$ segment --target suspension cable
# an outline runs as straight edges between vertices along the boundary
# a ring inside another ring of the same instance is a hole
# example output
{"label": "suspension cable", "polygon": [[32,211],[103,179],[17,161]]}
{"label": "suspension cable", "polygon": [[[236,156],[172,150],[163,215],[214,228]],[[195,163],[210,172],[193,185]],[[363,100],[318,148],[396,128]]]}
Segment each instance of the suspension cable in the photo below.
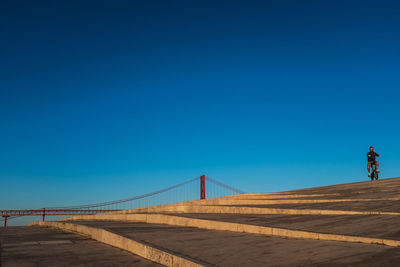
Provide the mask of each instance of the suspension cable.
{"label": "suspension cable", "polygon": [[230,186],[222,183],[223,182],[220,182],[210,177],[206,176],[206,179],[211,182],[227,189],[236,193],[241,194],[245,193],[245,192],[241,190]]}
{"label": "suspension cable", "polygon": [[165,192],[169,191],[173,189],[177,188],[195,181],[199,179],[200,179],[200,177],[196,177],[187,181],[171,186],[167,188],[156,191],[149,193],[133,197],[124,199],[106,202],[93,204],[75,206],[59,207],[49,207],[45,209],[77,209],[90,208],[106,206],[136,200],[141,199],[159,194]]}

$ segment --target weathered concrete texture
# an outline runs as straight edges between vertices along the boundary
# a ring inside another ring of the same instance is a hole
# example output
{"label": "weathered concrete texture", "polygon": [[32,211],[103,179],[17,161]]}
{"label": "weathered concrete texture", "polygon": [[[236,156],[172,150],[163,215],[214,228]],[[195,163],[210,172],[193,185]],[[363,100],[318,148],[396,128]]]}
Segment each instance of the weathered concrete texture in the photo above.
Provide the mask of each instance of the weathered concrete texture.
{"label": "weathered concrete texture", "polygon": [[376,200],[378,201],[360,202],[334,203],[327,203],[309,204],[305,203],[299,204],[275,204],[263,205],[259,204],[237,205],[236,206],[248,207],[267,208],[294,209],[310,209],[333,210],[353,211],[357,211],[372,212],[370,211],[379,212],[383,212],[400,213],[400,209],[399,200],[394,201]]}
{"label": "weathered concrete texture", "polygon": [[308,188],[297,190],[282,192],[280,194],[315,194],[316,191],[320,194],[338,194],[342,196],[350,196],[356,198],[361,195],[365,195],[371,198],[384,198],[399,197],[400,178],[391,178],[375,181],[371,181],[352,183],[335,185],[327,186],[320,187]]}
{"label": "weathered concrete texture", "polygon": [[239,233],[224,231],[207,230],[190,227],[181,227],[157,224],[135,223],[104,221],[75,221],[74,223],[103,228],[124,236],[130,236],[180,253],[201,261],[205,261],[217,266],[324,266],[329,265],[336,266],[340,265],[349,266],[365,266],[366,262],[370,266],[394,266],[400,259],[400,248],[392,248],[387,246],[313,240],[290,239],[252,234]]}
{"label": "weathered concrete texture", "polygon": [[308,204],[331,203],[354,202],[367,202],[394,201],[399,201],[400,198],[394,198],[372,199],[365,198],[355,199],[356,198],[350,199],[276,199],[272,200],[258,199],[237,199],[231,198],[233,199],[214,199],[206,200],[203,202],[197,202],[193,204],[202,205],[263,205],[298,204]]}
{"label": "weathered concrete texture", "polygon": [[99,214],[97,215],[76,216],[62,220],[100,220],[140,222],[158,224],[164,224],[188,227],[195,227],[204,229],[240,232],[255,234],[259,234],[284,237],[333,241],[352,242],[356,242],[370,244],[381,244],[389,246],[400,247],[400,241],[378,238],[373,238],[356,236],[352,236],[336,234],[329,234],[314,232],[288,229],[273,227],[261,226],[228,222],[223,222],[215,220],[207,220],[159,214]]}
{"label": "weathered concrete texture", "polygon": [[[396,212],[385,212],[379,211],[379,207],[397,207],[399,202],[398,192],[400,187],[400,179],[389,179],[373,183],[367,182],[348,185],[339,185],[324,191],[319,188],[313,190],[309,190],[302,194],[289,192],[282,194],[247,194],[216,199],[186,202],[176,204],[144,208],[133,210],[142,214],[100,214],[92,216],[77,216],[70,220],[103,220],[126,221],[167,224],[171,225],[195,227],[206,229],[220,230],[261,234],[286,237],[351,242],[374,243],[392,246],[400,246],[396,226],[399,221],[400,214]],[[290,219],[278,216],[276,221],[271,214],[280,214],[295,215],[296,224]],[[280,208],[260,208],[262,203],[274,203]],[[149,214],[151,213],[174,212],[181,216],[169,216],[161,214]],[[278,209],[287,205],[291,203],[300,209]],[[376,231],[376,225],[386,225],[387,231]],[[362,211],[352,211],[347,209],[354,206],[366,208]],[[310,207],[323,207],[324,205],[329,207],[333,206],[337,209],[310,209]],[[222,204],[220,203],[235,205],[237,206],[211,206],[203,204]],[[372,191],[376,200],[367,197],[367,191]],[[248,199],[251,198],[274,198],[278,196],[288,199]],[[290,196],[301,197],[312,197],[316,199],[295,199]],[[338,197],[337,199],[319,199],[333,196]],[[252,207],[246,206],[239,206],[244,203],[253,204]],[[358,190],[356,194],[359,198],[354,198],[355,185]],[[357,228],[353,218],[357,218],[357,225],[365,228]],[[375,204],[377,209],[371,209],[371,203]],[[345,217],[333,216],[333,215],[353,215]],[[200,215],[184,215],[188,213],[197,213]],[[253,218],[245,214],[254,214]],[[307,215],[325,215],[319,217]],[[377,185],[376,189],[370,185]]]}
{"label": "weathered concrete texture", "polygon": [[332,197],[340,195],[335,193],[327,194],[295,194],[275,193],[246,193],[244,194],[227,196],[218,199],[290,199],[297,198],[295,199],[306,198],[310,198],[319,197],[317,198],[324,197]]}
{"label": "weathered concrete texture", "polygon": [[345,216],[341,215],[337,216],[315,215],[248,215],[222,214],[185,214],[179,213],[177,214],[169,214],[183,217],[203,219],[238,223],[252,225],[278,227],[282,228],[307,231],[312,232],[327,233],[345,235],[400,240],[400,216],[371,216],[359,215]]}
{"label": "weathered concrete texture", "polygon": [[[139,239],[154,245],[160,250],[175,255],[187,256],[190,260],[188,265],[198,260],[204,265],[208,263],[220,266],[302,266],[306,265],[325,266],[397,266],[400,261],[400,233],[396,228],[400,221],[400,179],[388,179],[375,182],[366,182],[307,189],[289,192],[246,194],[215,199],[182,202],[174,204],[129,210],[123,212],[71,217],[63,220],[69,220],[73,223],[52,225],[88,234],[87,228],[92,232],[107,234],[89,234],[95,239],[127,249],[123,240]],[[167,260],[159,262],[168,265],[171,261]]]}
{"label": "weathered concrete texture", "polygon": [[[261,207],[256,205],[250,206],[220,206],[180,205],[167,205],[163,206],[158,206],[141,208],[134,210],[137,212],[130,211],[126,211],[119,213],[109,213],[112,214],[147,213],[210,213],[233,214],[275,214],[298,215],[400,215],[399,212],[364,211],[338,210],[331,210],[327,209],[323,210],[315,209],[294,209],[272,208]],[[338,207],[346,208],[344,204]]]}
{"label": "weathered concrete texture", "polygon": [[[317,188],[305,189],[297,191],[280,193],[259,193],[245,194],[225,197],[217,199],[211,199],[183,202],[172,205],[168,205],[156,206],[125,211],[125,213],[138,213],[143,212],[152,213],[157,212],[216,213],[231,213],[252,214],[255,212],[261,214],[358,214],[362,213],[369,214],[389,213],[393,215],[400,215],[400,179],[388,179],[371,182],[365,182],[339,185]],[[225,205],[218,209],[211,207],[216,205]],[[246,208],[264,208],[264,210],[245,209]],[[208,208],[200,208],[206,206]]]}
{"label": "weathered concrete texture", "polygon": [[196,267],[205,266],[207,265],[195,261],[155,247],[151,245],[129,238],[120,235],[106,230],[104,229],[91,227],[84,225],[75,224],[59,222],[37,222],[31,224],[36,225],[56,228],[62,230],[71,231],[89,236],[94,239],[109,245],[126,250],[147,259],[165,266],[178,267],[182,266],[189,267]]}
{"label": "weathered concrete texture", "polygon": [[140,267],[151,266],[162,266],[160,265],[125,251],[109,246],[86,237],[53,229],[38,227],[8,227],[5,229],[0,227],[0,266],[7,267],[54,266],[94,266],[98,267],[105,266],[136,266]]}

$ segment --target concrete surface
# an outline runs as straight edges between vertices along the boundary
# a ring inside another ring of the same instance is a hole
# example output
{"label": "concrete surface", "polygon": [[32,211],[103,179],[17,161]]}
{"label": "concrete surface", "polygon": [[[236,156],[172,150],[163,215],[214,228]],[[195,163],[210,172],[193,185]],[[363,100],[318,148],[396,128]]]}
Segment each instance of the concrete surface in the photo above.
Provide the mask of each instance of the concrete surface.
{"label": "concrete surface", "polygon": [[235,205],[225,206],[203,205],[178,205],[160,206],[144,208],[116,213],[106,213],[109,214],[123,214],[146,213],[210,213],[233,214],[275,214],[298,215],[300,214],[305,215],[400,215],[400,212],[390,212],[367,210],[362,211],[348,210],[340,210],[348,208],[349,205],[337,205],[336,209],[322,209],[308,208],[301,206],[297,209],[280,207],[281,208],[273,208],[260,205]]}
{"label": "concrete surface", "polygon": [[46,227],[50,227],[67,231],[71,231],[80,234],[88,235],[91,238],[101,242],[130,252],[134,254],[169,267],[195,267],[208,266],[197,261],[170,251],[160,248],[148,243],[132,238],[127,237],[106,229],[93,227],[87,225],[62,222],[35,222],[30,224],[34,226],[36,225]]}
{"label": "concrete surface", "polygon": [[231,222],[252,225],[277,227],[289,229],[300,230],[323,233],[356,236],[400,240],[400,216],[392,216],[388,215],[382,216],[370,215],[350,215],[331,216],[321,215],[253,215],[219,214],[185,214],[179,213],[174,215],[184,217],[210,220]]}
{"label": "concrete surface", "polygon": [[123,221],[132,222],[140,222],[158,224],[165,224],[184,227],[195,227],[203,229],[227,231],[238,232],[242,232],[252,234],[260,234],[274,236],[306,239],[325,240],[347,242],[357,242],[369,244],[382,244],[390,246],[400,247],[400,241],[396,240],[348,235],[324,233],[289,229],[278,227],[262,226],[251,224],[245,224],[233,222],[227,222],[216,220],[207,220],[180,216],[176,216],[161,214],[99,214],[95,215],[74,216],[68,219],[72,221],[83,220],[87,221],[96,220]]}
{"label": "concrete surface", "polygon": [[[298,190],[278,193],[255,193],[230,196],[218,199],[191,201],[161,206],[129,210],[116,214],[100,214],[93,216],[79,216],[68,218],[71,222],[66,224],[58,223],[45,225],[69,225],[66,229],[81,229],[92,228],[93,233],[110,232],[114,235],[93,234],[92,237],[103,242],[119,244],[123,247],[127,238],[146,243],[163,251],[202,263],[201,265],[226,266],[387,266],[400,266],[400,241],[400,204],[400,178],[389,179]],[[38,240],[27,241],[29,246],[70,246],[69,240]],[[191,265],[185,263],[180,266]],[[163,263],[168,266],[168,261]]]}
{"label": "concrete surface", "polygon": [[62,266],[122,266],[137,266],[139,267],[162,266],[127,252],[96,241],[87,237],[49,228],[37,227],[8,227],[5,229],[0,227],[0,266],[5,267]]}
{"label": "concrete surface", "polygon": [[217,266],[306,266],[397,266],[400,261],[400,248],[392,248],[387,246],[356,243],[350,243],[312,240],[290,239],[252,234],[207,230],[190,227],[180,227],[157,224],[135,223],[104,221],[75,221],[74,223],[107,229],[125,236],[130,236],[173,251],[177,251],[187,256]]}

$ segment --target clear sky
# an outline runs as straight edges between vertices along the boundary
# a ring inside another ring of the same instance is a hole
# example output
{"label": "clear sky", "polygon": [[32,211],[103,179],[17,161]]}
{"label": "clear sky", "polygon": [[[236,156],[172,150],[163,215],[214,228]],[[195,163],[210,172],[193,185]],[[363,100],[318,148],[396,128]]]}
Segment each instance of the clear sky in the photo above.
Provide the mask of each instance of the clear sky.
{"label": "clear sky", "polygon": [[50,206],[91,203],[119,199],[153,191],[204,174],[248,192],[270,192],[314,186],[367,180],[366,155],[371,144],[380,155],[381,169],[383,177],[400,177],[400,107],[400,3],[396,1],[161,1],[3,1],[0,6],[0,189],[0,208],[35,208]]}

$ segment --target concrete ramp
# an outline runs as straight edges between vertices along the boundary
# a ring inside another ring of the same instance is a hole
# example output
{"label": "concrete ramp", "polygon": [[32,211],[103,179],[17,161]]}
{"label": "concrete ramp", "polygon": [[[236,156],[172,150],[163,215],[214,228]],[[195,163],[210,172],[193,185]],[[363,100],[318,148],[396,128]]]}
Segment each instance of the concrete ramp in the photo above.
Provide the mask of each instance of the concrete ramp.
{"label": "concrete ramp", "polygon": [[[313,188],[277,193],[254,193],[150,207],[128,210],[118,213],[112,213],[70,217],[58,222],[35,223],[34,225],[53,227],[86,235],[97,240],[129,251],[150,260],[166,266],[289,266],[324,265],[328,263],[337,266],[397,266],[400,258],[400,178],[381,180]],[[150,247],[147,254],[143,248],[137,250],[138,245],[126,245],[133,240]]]}

